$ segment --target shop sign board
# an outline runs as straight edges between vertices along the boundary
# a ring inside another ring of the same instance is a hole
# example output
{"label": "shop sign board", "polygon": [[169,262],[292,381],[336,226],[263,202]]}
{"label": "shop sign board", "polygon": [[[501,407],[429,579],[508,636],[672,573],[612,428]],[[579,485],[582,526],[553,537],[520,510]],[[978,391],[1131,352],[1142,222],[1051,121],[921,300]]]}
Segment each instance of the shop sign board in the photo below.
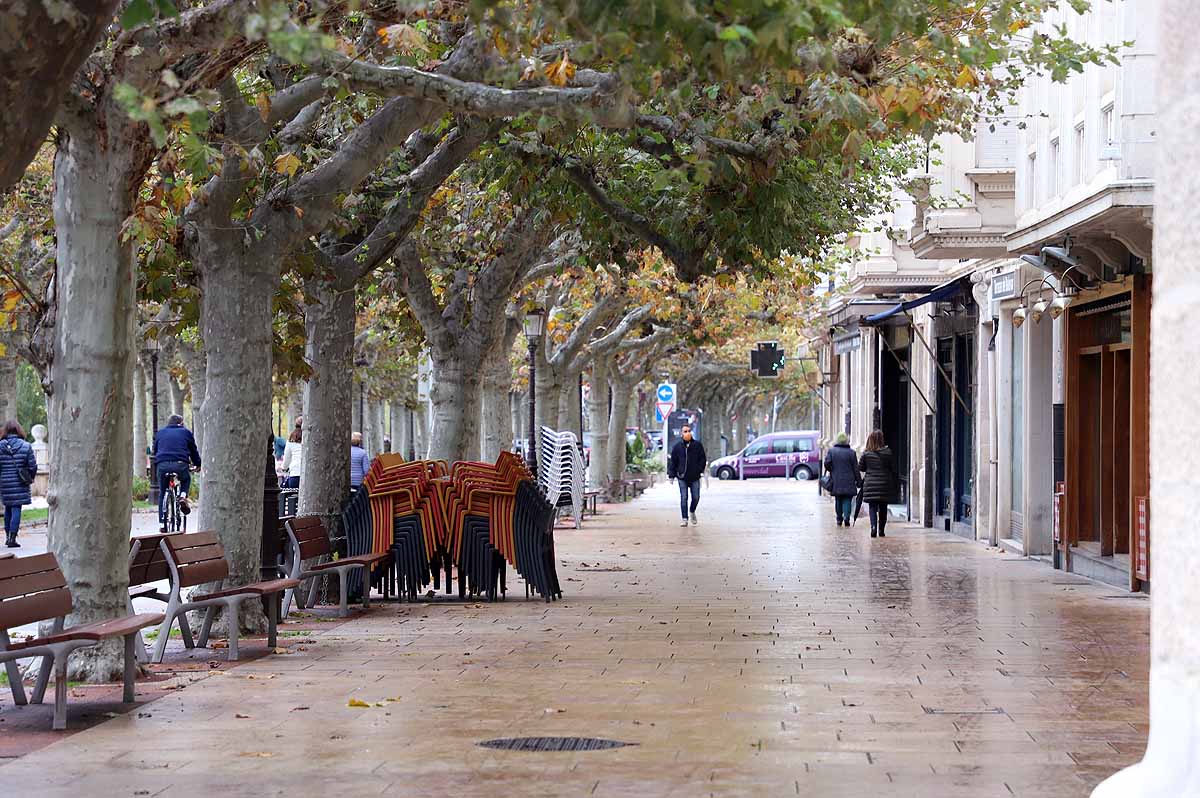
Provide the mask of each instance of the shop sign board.
{"label": "shop sign board", "polygon": [[1135,498],[1135,538],[1136,550],[1134,562],[1134,572],[1138,580],[1149,581],[1149,538],[1148,497],[1140,496]]}

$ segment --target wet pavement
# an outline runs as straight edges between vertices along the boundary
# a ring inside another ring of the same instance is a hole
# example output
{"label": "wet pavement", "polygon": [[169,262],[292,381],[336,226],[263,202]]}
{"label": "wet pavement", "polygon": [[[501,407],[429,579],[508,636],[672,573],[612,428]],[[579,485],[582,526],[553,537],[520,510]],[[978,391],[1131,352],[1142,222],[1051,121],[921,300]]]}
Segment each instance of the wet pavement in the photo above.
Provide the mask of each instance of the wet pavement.
{"label": "wet pavement", "polygon": [[[865,518],[853,530],[834,527],[831,505],[817,497],[815,483],[768,480],[712,484],[702,497],[700,527],[678,528],[677,491],[666,485],[557,536],[564,601],[526,601],[520,581],[502,604],[435,602],[381,605],[344,625],[310,632],[302,646],[224,671],[0,767],[3,794],[48,796],[121,795],[691,796],[1084,796],[1108,774],[1141,758],[1146,735],[1149,601],[948,535],[894,523],[886,539],[870,540]],[[634,745],[599,751],[537,752],[493,750],[479,742],[521,736],[597,737]]]}

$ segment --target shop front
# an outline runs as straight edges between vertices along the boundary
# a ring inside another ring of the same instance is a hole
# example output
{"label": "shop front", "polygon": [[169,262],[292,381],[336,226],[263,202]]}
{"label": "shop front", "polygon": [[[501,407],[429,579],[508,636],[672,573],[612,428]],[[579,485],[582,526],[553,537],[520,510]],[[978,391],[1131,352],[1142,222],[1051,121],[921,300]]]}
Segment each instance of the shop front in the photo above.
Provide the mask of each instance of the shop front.
{"label": "shop front", "polygon": [[1067,310],[1065,381],[1065,475],[1059,548],[1068,570],[1114,584],[1128,585],[1130,590],[1149,590],[1149,532],[1146,520],[1149,492],[1149,365],[1151,276],[1129,276],[1092,296],[1082,296]]}

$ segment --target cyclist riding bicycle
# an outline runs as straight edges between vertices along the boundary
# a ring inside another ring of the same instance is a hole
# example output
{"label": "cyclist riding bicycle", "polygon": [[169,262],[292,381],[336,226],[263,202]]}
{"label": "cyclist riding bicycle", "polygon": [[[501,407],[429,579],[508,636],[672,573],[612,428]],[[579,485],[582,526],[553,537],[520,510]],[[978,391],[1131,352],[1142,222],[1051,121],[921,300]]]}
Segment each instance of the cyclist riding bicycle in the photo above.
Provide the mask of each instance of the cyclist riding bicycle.
{"label": "cyclist riding bicycle", "polygon": [[154,440],[154,453],[156,460],[157,479],[159,486],[159,516],[160,532],[165,533],[167,529],[167,517],[165,499],[169,491],[171,478],[174,478],[178,483],[182,496],[186,497],[190,488],[192,467],[199,469],[201,465],[201,458],[192,432],[184,426],[182,417],[176,414],[169,417],[167,426],[156,432]]}

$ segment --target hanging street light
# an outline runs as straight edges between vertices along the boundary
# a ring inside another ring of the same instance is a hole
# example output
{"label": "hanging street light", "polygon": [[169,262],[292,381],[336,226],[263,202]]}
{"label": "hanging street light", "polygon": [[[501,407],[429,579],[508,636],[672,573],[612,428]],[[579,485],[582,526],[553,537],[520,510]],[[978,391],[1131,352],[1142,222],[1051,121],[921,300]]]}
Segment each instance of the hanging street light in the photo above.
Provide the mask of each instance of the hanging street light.
{"label": "hanging street light", "polygon": [[1027,312],[1025,305],[1021,304],[1013,313],[1012,319],[1012,323],[1015,328],[1020,328],[1026,320]]}

